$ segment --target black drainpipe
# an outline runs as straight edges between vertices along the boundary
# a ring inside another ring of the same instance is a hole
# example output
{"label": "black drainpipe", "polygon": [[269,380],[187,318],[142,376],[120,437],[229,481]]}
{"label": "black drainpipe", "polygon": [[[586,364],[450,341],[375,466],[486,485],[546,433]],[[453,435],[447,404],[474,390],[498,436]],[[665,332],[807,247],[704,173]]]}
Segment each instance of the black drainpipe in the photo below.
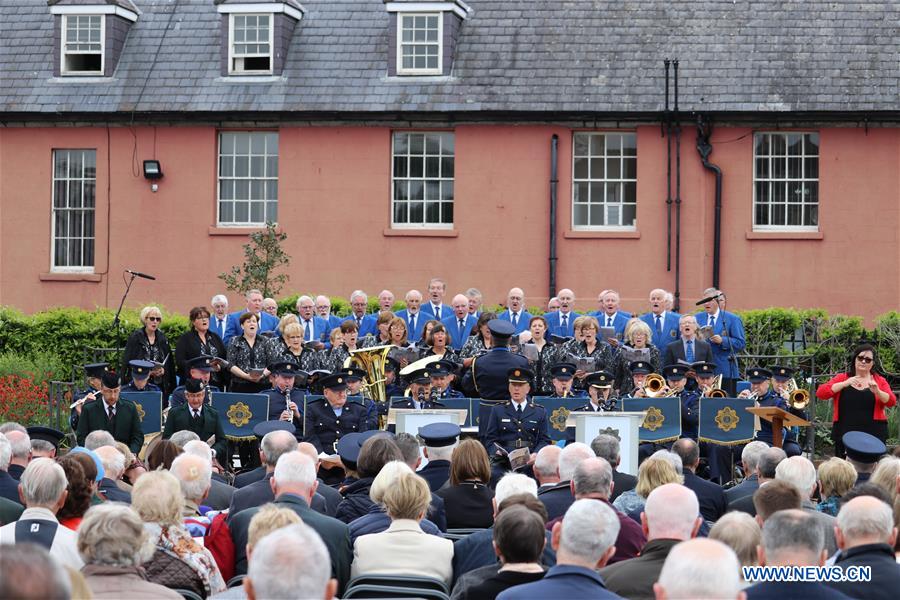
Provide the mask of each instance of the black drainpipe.
{"label": "black drainpipe", "polygon": [[721,168],[709,161],[709,157],[714,149],[710,140],[713,128],[711,121],[702,115],[698,115],[697,124],[697,149],[704,167],[715,174],[715,197],[713,262],[712,287],[719,288],[721,236],[722,188],[723,176]]}
{"label": "black drainpipe", "polygon": [[549,238],[549,298],[556,296],[557,274],[557,246],[556,233],[558,202],[558,134],[553,134],[551,138],[551,154],[550,201]]}

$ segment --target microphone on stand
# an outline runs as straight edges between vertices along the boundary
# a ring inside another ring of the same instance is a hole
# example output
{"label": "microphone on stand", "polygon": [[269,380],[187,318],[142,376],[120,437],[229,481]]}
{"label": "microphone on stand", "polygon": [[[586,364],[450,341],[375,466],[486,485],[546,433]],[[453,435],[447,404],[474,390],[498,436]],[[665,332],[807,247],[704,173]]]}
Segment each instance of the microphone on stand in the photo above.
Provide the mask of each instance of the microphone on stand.
{"label": "microphone on stand", "polygon": [[700,300],[695,303],[695,306],[699,306],[704,304],[710,301],[718,299],[721,295],[721,292],[720,292],[716,294],[715,295],[704,298]]}
{"label": "microphone on stand", "polygon": [[156,277],[140,272],[135,271],[127,269],[124,271],[134,276],[144,278],[150,280],[156,280]]}

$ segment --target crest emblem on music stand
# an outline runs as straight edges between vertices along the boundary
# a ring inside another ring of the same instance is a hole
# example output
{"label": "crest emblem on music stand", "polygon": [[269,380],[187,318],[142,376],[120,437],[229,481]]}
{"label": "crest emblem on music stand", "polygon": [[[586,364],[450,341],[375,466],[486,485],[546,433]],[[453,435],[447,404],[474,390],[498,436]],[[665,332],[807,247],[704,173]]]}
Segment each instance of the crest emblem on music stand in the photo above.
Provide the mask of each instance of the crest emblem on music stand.
{"label": "crest emblem on music stand", "polygon": [[237,402],[228,409],[227,415],[229,422],[236,427],[242,427],[248,423],[249,423],[253,415],[248,405],[247,405],[242,402]]}
{"label": "crest emblem on music stand", "polygon": [[740,418],[736,412],[730,407],[726,407],[719,410],[716,415],[715,420],[716,424],[722,431],[727,432],[735,429],[740,421]]}
{"label": "crest emblem on music stand", "polygon": [[566,407],[560,406],[551,413],[550,422],[554,429],[561,431],[565,431],[566,427],[566,423],[569,416],[570,412]]}
{"label": "crest emblem on music stand", "polygon": [[665,416],[661,410],[654,406],[648,408],[643,427],[651,431],[655,431],[661,427],[662,427],[665,421]]}

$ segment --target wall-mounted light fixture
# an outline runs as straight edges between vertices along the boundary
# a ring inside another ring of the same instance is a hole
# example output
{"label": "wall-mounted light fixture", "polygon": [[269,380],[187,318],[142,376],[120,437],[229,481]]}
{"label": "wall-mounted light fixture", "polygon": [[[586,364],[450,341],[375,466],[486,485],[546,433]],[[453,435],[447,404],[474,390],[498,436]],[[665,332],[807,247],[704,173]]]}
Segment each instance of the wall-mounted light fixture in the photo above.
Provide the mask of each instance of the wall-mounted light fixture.
{"label": "wall-mounted light fixture", "polygon": [[156,192],[158,189],[158,184],[155,182],[163,177],[163,173],[161,169],[161,163],[157,160],[143,160],[143,173],[145,178],[151,181],[151,191]]}

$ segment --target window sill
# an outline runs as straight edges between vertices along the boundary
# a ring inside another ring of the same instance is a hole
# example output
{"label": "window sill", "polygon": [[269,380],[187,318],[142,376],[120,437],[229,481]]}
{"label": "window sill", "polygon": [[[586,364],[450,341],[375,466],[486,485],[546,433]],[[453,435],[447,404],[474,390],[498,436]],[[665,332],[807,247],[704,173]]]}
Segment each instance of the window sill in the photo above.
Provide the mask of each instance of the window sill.
{"label": "window sill", "polygon": [[820,231],[753,231],[746,231],[746,239],[751,240],[820,240],[824,239],[824,234]]}
{"label": "window sill", "polygon": [[387,228],[383,230],[383,236],[388,237],[433,237],[456,238],[459,234],[458,230],[448,229],[395,229]]}
{"label": "window sill", "polygon": [[[267,228],[263,225],[259,226],[235,227],[209,226],[208,231],[208,235],[213,236],[246,236],[255,232],[263,231]],[[276,231],[280,232],[280,228],[276,228]]]}
{"label": "window sill", "polygon": [[64,272],[50,272],[48,273],[39,273],[39,281],[50,281],[65,282],[69,281],[82,282],[102,282],[102,275],[94,273]]}
{"label": "window sill", "polygon": [[279,74],[251,73],[244,74],[235,73],[225,76],[221,76],[217,78],[217,82],[228,83],[236,83],[240,84],[253,83],[271,83],[286,82],[287,78]]}
{"label": "window sill", "polygon": [[565,239],[640,239],[641,235],[640,231],[565,231],[563,235]]}

